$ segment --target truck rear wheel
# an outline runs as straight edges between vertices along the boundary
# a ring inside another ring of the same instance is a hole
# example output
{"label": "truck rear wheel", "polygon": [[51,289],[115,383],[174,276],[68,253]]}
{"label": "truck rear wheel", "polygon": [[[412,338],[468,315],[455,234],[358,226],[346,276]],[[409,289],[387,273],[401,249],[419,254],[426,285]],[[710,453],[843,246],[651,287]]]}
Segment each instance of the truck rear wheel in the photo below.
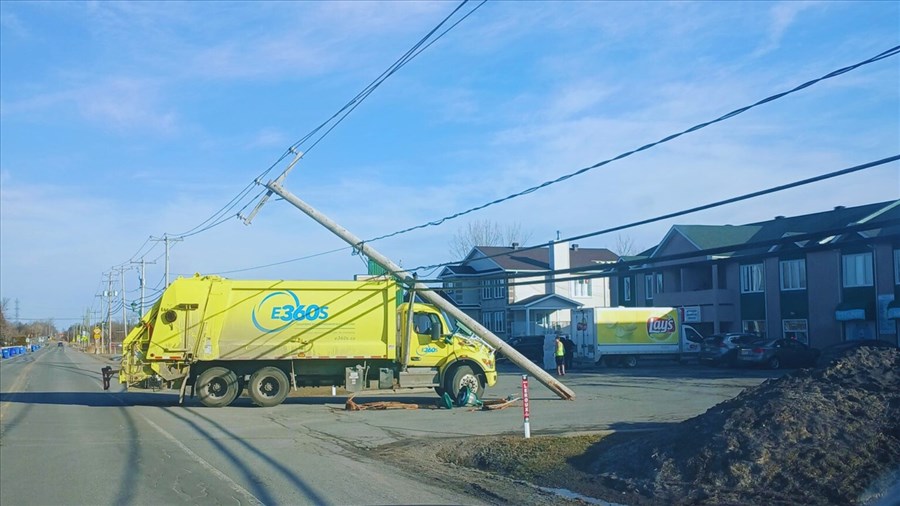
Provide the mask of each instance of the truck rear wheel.
{"label": "truck rear wheel", "polygon": [[456,399],[463,387],[468,387],[469,391],[475,393],[476,397],[481,398],[484,392],[484,387],[479,377],[470,365],[460,365],[451,371],[445,383],[444,391],[449,394],[452,399]]}
{"label": "truck rear wheel", "polygon": [[196,380],[196,384],[200,401],[207,407],[221,407],[229,405],[235,400],[239,393],[238,378],[234,372],[224,367],[213,367],[202,372]]}
{"label": "truck rear wheel", "polygon": [[638,363],[637,357],[632,355],[628,355],[624,357],[623,356],[622,363],[623,365],[628,368],[633,368],[637,366],[637,361]]}
{"label": "truck rear wheel", "polygon": [[287,396],[290,386],[289,380],[286,374],[279,368],[270,366],[261,368],[251,375],[248,387],[248,393],[254,404],[263,407],[271,407],[282,403]]}

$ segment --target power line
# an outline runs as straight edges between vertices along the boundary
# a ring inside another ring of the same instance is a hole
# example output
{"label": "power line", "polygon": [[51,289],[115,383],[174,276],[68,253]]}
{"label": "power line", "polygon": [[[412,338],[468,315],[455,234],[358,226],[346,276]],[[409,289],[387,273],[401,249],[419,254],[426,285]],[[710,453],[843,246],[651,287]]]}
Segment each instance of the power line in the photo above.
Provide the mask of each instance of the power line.
{"label": "power line", "polygon": [[[602,235],[690,214],[786,190],[869,169],[899,160],[900,154],[875,161],[784,184],[690,208],[661,215],[609,228],[548,242],[550,244],[561,242],[567,242]],[[305,256],[253,267],[218,272],[215,274],[228,274],[260,269],[309,259],[350,249],[348,246]],[[409,268],[409,272],[428,270],[459,264],[460,261],[446,262]],[[548,243],[543,243],[538,245],[521,247],[516,250],[520,252],[546,247]],[[507,255],[508,252],[482,257],[488,259]]]}
{"label": "power line", "polygon": [[209,230],[220,225],[229,220],[240,215],[251,203],[259,198],[265,190],[256,197],[248,201],[241,210],[233,214],[229,213],[236,208],[250,192],[255,185],[280,163],[292,153],[297,153],[298,148],[311,139],[322,129],[331,124],[305,151],[304,155],[314,148],[321,141],[373,92],[386,80],[440,38],[483,5],[486,0],[482,2],[442,33],[428,42],[430,38],[470,0],[464,0],[447,16],[436,26],[424,36],[386,70],[329,118],[293,144],[268,168],[259,175],[230,201],[211,216],[193,228],[181,234],[169,234],[175,237],[189,237]]}
{"label": "power line", "polygon": [[[550,242],[550,244],[573,241],[605,234],[665,220],[746,200],[782,191],[865,170],[896,161],[900,159],[900,154],[875,161],[788,183],[690,208],[605,229]],[[459,260],[408,269],[409,271],[428,270],[458,264]],[[520,248],[516,251],[525,251],[545,247],[547,243],[540,245]],[[507,255],[505,253],[482,257],[491,258]]]}
{"label": "power line", "polygon": [[436,220],[370,239],[365,242],[371,242],[395,236],[419,229],[440,225],[448,221],[503,202],[532,193],[544,188],[582,174],[594,169],[673,140],[681,136],[729,119],[761,105],[771,102],[809,87],[817,83],[843,74],[863,66],[897,55],[900,51],[900,46],[896,46],[873,57],[855,64],[833,71],[821,77],[806,82],[787,91],[775,94],[744,107],[732,111],[713,120],[698,124],[680,132],[668,136],[660,140],[640,147],[589,166],[510,195],[489,202]]}
{"label": "power line", "polygon": [[[787,236],[738,244],[732,244],[661,256],[636,258],[632,260],[619,260],[614,263],[591,265],[556,270],[548,269],[506,274],[479,276],[476,280],[481,281],[508,279],[524,279],[506,285],[515,286],[607,277],[623,271],[633,273],[664,270],[666,266],[658,265],[663,263],[705,256],[702,260],[677,264],[681,266],[708,263],[735,258],[733,257],[716,259],[708,258],[713,255],[765,248],[767,251],[752,255],[743,255],[739,258],[748,260],[770,255],[768,248],[806,242],[815,242],[815,245],[807,245],[798,250],[807,252],[833,248],[833,243],[819,241],[826,238],[868,231],[900,225],[900,219],[894,218],[881,221],[854,224]],[[884,237],[860,237],[842,241],[841,245],[868,243],[884,239]],[[474,287],[435,288],[435,290],[478,289],[493,285],[478,285]],[[440,279],[418,279],[421,283],[440,283],[448,280]],[[540,280],[529,279],[542,276]],[[505,254],[495,256],[507,256],[511,253]],[[555,278],[561,275],[566,277]]]}

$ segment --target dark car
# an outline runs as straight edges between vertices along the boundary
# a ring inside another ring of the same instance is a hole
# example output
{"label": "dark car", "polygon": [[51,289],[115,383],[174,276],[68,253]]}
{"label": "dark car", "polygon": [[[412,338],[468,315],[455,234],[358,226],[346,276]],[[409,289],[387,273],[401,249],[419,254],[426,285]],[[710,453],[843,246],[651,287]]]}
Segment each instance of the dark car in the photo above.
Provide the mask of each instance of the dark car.
{"label": "dark car", "polygon": [[64,347],[64,343],[60,341],[61,342],[58,342],[57,346],[60,347]]}
{"label": "dark car", "polygon": [[821,352],[817,349],[811,348],[803,343],[793,339],[774,339],[755,342],[739,346],[737,357],[737,363],[741,365],[761,365],[773,369],[779,369],[783,367],[814,367]]}
{"label": "dark car", "polygon": [[896,344],[887,341],[874,339],[868,339],[864,340],[852,340],[846,341],[823,348],[816,364],[821,367],[828,366],[833,362],[851,353],[855,350],[862,347],[877,348],[899,348]]}
{"label": "dark car", "polygon": [[545,337],[541,335],[537,336],[523,336],[512,338],[508,343],[520,353],[532,361],[539,364],[542,363],[544,355],[544,347]]}
{"label": "dark car", "polygon": [[759,336],[755,334],[743,333],[725,333],[712,335],[703,340],[700,347],[699,358],[700,363],[711,365],[725,365],[732,366],[736,364],[737,356],[738,346],[760,340]]}

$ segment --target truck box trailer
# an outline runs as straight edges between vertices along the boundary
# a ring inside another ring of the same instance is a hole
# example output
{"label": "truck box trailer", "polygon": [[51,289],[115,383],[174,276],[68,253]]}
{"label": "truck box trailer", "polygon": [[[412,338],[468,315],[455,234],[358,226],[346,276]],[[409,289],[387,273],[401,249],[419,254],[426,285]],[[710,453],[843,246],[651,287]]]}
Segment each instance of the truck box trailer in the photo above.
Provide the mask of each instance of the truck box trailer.
{"label": "truck box trailer", "polygon": [[495,350],[447,314],[431,305],[399,300],[400,286],[391,279],[376,278],[359,281],[246,281],[196,275],[190,278],[177,278],[124,340],[119,379],[129,390],[163,383],[181,387],[182,396],[187,386],[208,407],[228,406],[246,389],[254,404],[271,407],[282,402],[291,389],[310,386],[341,386],[351,392],[375,389],[430,387],[455,398],[464,387],[481,396],[485,387],[496,384]]}
{"label": "truck box trailer", "polygon": [[699,353],[702,336],[692,327],[682,323],[678,309],[670,307],[596,307],[590,308],[573,309],[571,319],[575,342],[581,351],[582,357],[598,363],[636,367],[639,357],[667,357],[678,360],[694,357]]}

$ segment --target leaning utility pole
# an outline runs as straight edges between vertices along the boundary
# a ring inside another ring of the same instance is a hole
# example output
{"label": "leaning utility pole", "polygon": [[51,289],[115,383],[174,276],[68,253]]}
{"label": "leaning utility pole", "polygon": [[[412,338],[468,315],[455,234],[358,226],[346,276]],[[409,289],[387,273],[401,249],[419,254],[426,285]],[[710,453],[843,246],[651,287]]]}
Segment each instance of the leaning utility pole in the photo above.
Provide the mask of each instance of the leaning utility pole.
{"label": "leaning utility pole", "polygon": [[280,184],[283,176],[274,181],[270,181],[265,187],[271,192],[277,194],[345,241],[362,254],[373,260],[399,279],[424,299],[451,314],[514,363],[528,372],[560,397],[567,400],[574,400],[575,393],[552,376],[529,360],[478,322],[467,315],[426,285],[418,282],[411,274],[375,250],[362,240],[285,189]]}

